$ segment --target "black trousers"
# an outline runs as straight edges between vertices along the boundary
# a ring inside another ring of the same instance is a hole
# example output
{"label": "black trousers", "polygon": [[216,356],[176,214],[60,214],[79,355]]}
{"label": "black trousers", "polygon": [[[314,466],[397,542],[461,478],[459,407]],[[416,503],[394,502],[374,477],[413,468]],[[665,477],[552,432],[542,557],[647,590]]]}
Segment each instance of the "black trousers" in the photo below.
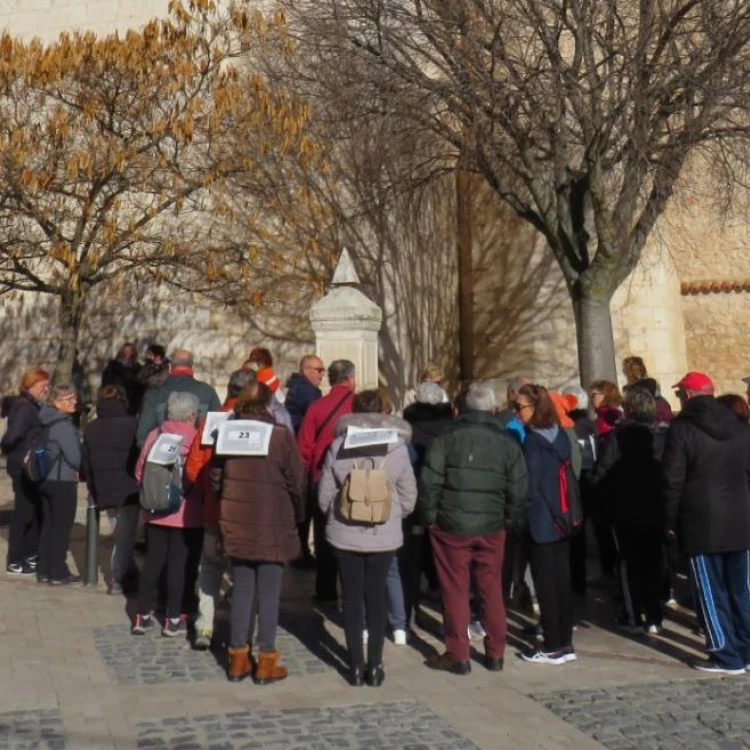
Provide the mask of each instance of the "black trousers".
{"label": "black trousers", "polygon": [[363,632],[366,626],[368,632],[368,653],[367,663],[374,667],[381,665],[387,620],[386,583],[389,566],[394,555],[394,551],[366,553],[351,552],[337,549],[335,555],[341,578],[343,593],[343,608],[345,635],[352,666],[363,667],[365,663],[364,657]]}
{"label": "black trousers", "polygon": [[336,559],[332,548],[326,539],[325,530],[327,520],[326,516],[320,509],[317,503],[318,486],[314,485],[311,491],[315,500],[313,512],[313,522],[316,568],[315,593],[317,599],[322,601],[333,600],[337,599],[336,572]]}
{"label": "black trousers", "polygon": [[663,536],[660,528],[615,526],[615,534],[621,558],[620,570],[624,604],[630,625],[640,625],[644,614],[648,625],[661,625],[663,617],[661,598],[663,583],[662,563],[663,559]]}
{"label": "black trousers", "polygon": [[20,564],[38,554],[40,525],[42,505],[39,489],[22,475],[12,477],[12,483],[14,495],[14,507],[9,530],[7,564]]}
{"label": "black trousers", "polygon": [[37,577],[43,579],[62,580],[71,574],[66,559],[70,536],[75,519],[77,501],[77,482],[49,481],[41,484],[42,520],[37,571]]}
{"label": "black trousers", "polygon": [[137,613],[141,615],[149,614],[153,606],[154,595],[162,570],[166,566],[167,601],[166,610],[167,617],[176,618],[181,614],[185,598],[188,560],[195,557],[196,548],[200,549],[203,529],[197,528],[177,528],[148,523],[146,527],[147,557],[139,582],[138,603]]}
{"label": "black trousers", "polygon": [[553,652],[572,645],[572,636],[574,623],[570,568],[570,544],[567,539],[555,542],[539,544],[532,541],[530,548],[530,559],[537,599],[540,608],[541,622],[544,633],[546,651]]}

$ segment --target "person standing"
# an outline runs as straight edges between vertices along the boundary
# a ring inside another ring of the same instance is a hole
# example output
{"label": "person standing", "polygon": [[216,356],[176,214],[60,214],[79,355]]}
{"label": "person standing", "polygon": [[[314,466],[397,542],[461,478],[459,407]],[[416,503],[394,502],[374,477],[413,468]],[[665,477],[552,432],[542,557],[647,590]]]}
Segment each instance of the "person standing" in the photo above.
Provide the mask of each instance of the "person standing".
{"label": "person standing", "polygon": [[493,390],[485,384],[475,383],[470,386],[466,398],[466,409],[461,417],[446,427],[430,444],[420,476],[419,502],[423,524],[429,529],[444,604],[445,653],[431,656],[426,663],[430,668],[462,675],[470,674],[468,625],[471,619],[469,601],[472,565],[480,599],[485,629],[485,666],[492,671],[502,671],[507,634],[507,622],[501,587],[506,530],[521,525],[524,513],[527,487],[526,468],[520,446],[501,426],[495,415],[497,406]]}
{"label": "person standing", "polygon": [[683,409],[670,424],[663,460],[663,492],[668,536],[677,536],[682,551],[688,556],[691,574],[704,622],[708,659],[692,664],[697,670],[719,674],[740,675],[750,666],[750,441],[750,426],[714,398],[713,381],[703,373],[689,372],[674,386]]}
{"label": "person standing", "polygon": [[667,427],[658,423],[656,400],[647,390],[632,386],[625,394],[624,416],[602,443],[600,457],[590,477],[591,484],[613,521],[615,536],[620,557],[620,572],[626,618],[620,624],[632,633],[658,634],[661,630],[663,611],[661,603],[664,511],[661,495],[661,465],[666,439]]}
{"label": "person standing", "polygon": [[41,500],[38,487],[27,479],[22,470],[22,464],[26,449],[26,441],[30,432],[40,424],[39,413],[50,387],[50,374],[41,368],[26,370],[21,380],[19,396],[13,399],[8,415],[7,428],[1,443],[2,451],[6,458],[6,468],[12,482],[14,497],[14,506],[9,530],[6,572],[12,575],[34,575],[37,566],[41,509]]}
{"label": "person standing", "polygon": [[[326,521],[326,539],[334,549],[342,582],[345,636],[351,662],[350,683],[360,687],[364,682],[376,688],[384,682],[383,651],[387,618],[386,594],[388,573],[396,552],[403,544],[402,520],[412,512],[417,498],[417,489],[406,443],[412,433],[407,423],[386,413],[389,405],[378,390],[366,390],[354,396],[351,414],[341,417],[335,425],[336,438],[328,451],[321,474],[318,502]],[[390,496],[390,512],[384,524],[370,525],[345,519],[341,511],[342,489],[355,468],[384,470]],[[399,433],[397,442],[353,449],[345,448],[345,437],[349,426],[391,430]],[[365,626],[368,634],[366,667],[363,638]]]}
{"label": "person standing", "polygon": [[157,344],[152,344],[147,348],[144,360],[144,364],[140,369],[137,376],[137,380],[144,392],[151,388],[158,388],[162,386],[169,375],[169,363],[166,356],[166,351],[164,346]]}
{"label": "person standing", "polygon": [[114,544],[111,557],[111,572],[107,585],[109,594],[121,594],[132,588],[138,573],[133,560],[133,551],[140,513],[138,483],[135,477],[135,467],[138,455],[135,439],[137,419],[128,412],[127,397],[123,387],[109,384],[99,390],[96,407],[97,419],[85,426],[83,444],[82,472],[98,510],[106,512],[113,527]]}
{"label": "person standing", "polygon": [[322,392],[320,388],[325,372],[325,367],[322,360],[317,355],[306,355],[300,360],[298,372],[291,375],[286,384],[287,391],[285,405],[291,417],[295,433],[298,434],[303,418],[312,404],[322,397]]}
{"label": "person standing", "polygon": [[[246,386],[238,396],[235,410],[239,418],[273,425],[266,456],[216,456],[210,470],[212,488],[220,497],[220,525],[224,548],[231,561],[233,586],[230,616],[229,681],[239,681],[251,675],[257,684],[268,684],[288,677],[288,668],[279,665],[280,655],[275,645],[284,564],[299,554],[297,523],[301,517],[304,499],[304,471],[292,432],[285,427],[275,424],[268,407],[274,395],[265,384],[258,382]],[[248,636],[254,609],[258,612],[258,660],[254,675]]]}
{"label": "person standing", "polygon": [[181,348],[172,353],[170,360],[170,373],[161,387],[148,389],[144,397],[137,430],[137,442],[141,447],[150,432],[162,424],[166,417],[168,397],[175,392],[184,392],[194,394],[198,401],[198,411],[196,418],[203,417],[210,411],[219,411],[221,403],[213,387],[195,378],[193,369],[194,359],[192,352]]}
{"label": "person standing", "polygon": [[[331,388],[330,393],[311,404],[304,417],[297,437],[298,445],[308,480],[308,487],[313,499],[317,499],[318,489],[323,463],[334,438],[334,427],[338,418],[351,412],[356,385],[354,364],[348,360],[336,360],[328,366],[328,377]],[[313,517],[316,566],[315,596],[320,603],[337,601],[336,580],[336,563],[331,549],[326,540],[326,518],[316,503]]]}
{"label": "person standing", "polygon": [[101,380],[101,386],[114,385],[122,387],[126,393],[130,413],[134,415],[139,414],[144,389],[138,379],[141,366],[137,359],[137,350],[134,344],[129,342],[122,345],[115,358],[110,361],[103,370]]}
{"label": "person standing", "polygon": [[37,578],[39,582],[55,585],[75,584],[81,581],[80,577],[71,574],[66,562],[66,557],[77,505],[77,487],[81,462],[81,448],[80,433],[72,420],[77,408],[77,393],[71,385],[59,384],[51,389],[46,404],[40,409],[39,418],[42,425],[48,428],[47,448],[50,471],[40,486],[42,502],[42,523]]}
{"label": "person standing", "polygon": [[556,510],[562,507],[561,486],[561,470],[570,465],[576,477],[580,476],[581,456],[575,433],[560,426],[560,418],[550,395],[544,387],[532,384],[521,387],[514,407],[525,427],[524,455],[528,469],[528,523],[530,539],[529,547],[531,567],[544,636],[544,648],[521,654],[528,663],[559,665],[577,659],[572,643],[573,627],[573,608],[570,567],[570,540],[560,531]]}

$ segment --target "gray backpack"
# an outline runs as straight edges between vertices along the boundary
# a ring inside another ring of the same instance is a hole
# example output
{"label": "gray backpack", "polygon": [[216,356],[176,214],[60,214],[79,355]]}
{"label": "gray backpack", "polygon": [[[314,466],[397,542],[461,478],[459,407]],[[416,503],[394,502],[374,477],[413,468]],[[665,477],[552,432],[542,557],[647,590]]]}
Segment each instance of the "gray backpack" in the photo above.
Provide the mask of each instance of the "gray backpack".
{"label": "gray backpack", "polygon": [[169,515],[179,510],[183,497],[183,459],[179,457],[172,465],[164,465],[145,461],[140,488],[140,505],[144,510],[153,515]]}

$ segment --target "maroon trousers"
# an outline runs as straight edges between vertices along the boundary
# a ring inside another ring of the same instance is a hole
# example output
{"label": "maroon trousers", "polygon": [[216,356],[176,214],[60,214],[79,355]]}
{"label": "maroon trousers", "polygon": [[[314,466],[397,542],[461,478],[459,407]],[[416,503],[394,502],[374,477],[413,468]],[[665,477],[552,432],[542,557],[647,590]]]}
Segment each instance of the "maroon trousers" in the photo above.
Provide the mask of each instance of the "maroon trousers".
{"label": "maroon trousers", "polygon": [[504,656],[507,634],[506,612],[502,595],[502,572],[505,544],[505,530],[486,535],[464,536],[443,531],[432,525],[430,532],[435,562],[443,600],[445,639],[446,652],[457,661],[468,661],[470,654],[470,640],[467,632],[470,620],[470,580],[472,565],[483,614],[483,625],[487,634],[484,642],[486,657],[497,658]]}

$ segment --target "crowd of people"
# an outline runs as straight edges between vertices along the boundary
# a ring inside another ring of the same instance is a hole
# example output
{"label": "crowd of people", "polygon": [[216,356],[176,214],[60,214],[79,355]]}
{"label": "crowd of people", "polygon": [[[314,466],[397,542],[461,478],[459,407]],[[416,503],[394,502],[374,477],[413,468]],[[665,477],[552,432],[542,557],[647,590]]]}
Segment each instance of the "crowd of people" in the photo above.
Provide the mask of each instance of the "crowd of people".
{"label": "crowd of people", "polygon": [[[675,580],[682,563],[689,573],[699,627],[705,632],[708,658],[693,664],[698,670],[741,675],[750,668],[750,411],[742,395],[714,396],[714,385],[706,374],[690,372],[673,386],[682,408],[676,416],[638,356],[624,360],[625,387],[600,379],[586,389],[573,385],[554,392],[521,376],[510,381],[503,405],[488,383],[474,382],[449,399],[440,368],[430,363],[406,399],[401,417],[383,390],[358,390],[354,363],[308,355],[282,388],[269,349],[255,347],[240,368],[230,374],[223,405],[213,387],[195,378],[192,352],[151,345],[141,366],[134,346],[126,343],[104,370],[96,402],[96,418],[78,430],[76,389],[33,367],[24,374],[1,442],[15,496],[6,572],[58,587],[80,582],[65,564],[81,480],[98,508],[110,517],[114,537],[107,592],[134,598],[133,636],[143,636],[159,626],[164,637],[191,637],[194,649],[215,647],[216,614],[225,577],[231,578],[227,678],[269,684],[288,676],[275,645],[285,564],[315,571],[315,600],[322,606],[342,600],[350,684],[380,686],[385,678],[382,650],[389,628],[396,645],[405,645],[427,593],[442,602],[444,651],[427,659],[428,668],[469,675],[471,636],[484,638],[484,667],[502,671],[508,632],[506,606],[526,601],[540,619],[530,633],[534,647],[519,654],[529,664],[563,665],[574,660],[575,595],[587,590],[587,538],[596,539],[602,574],[617,582],[621,610],[617,625],[629,633],[655,636],[662,632],[665,607],[675,606]],[[140,525],[145,529],[145,560],[139,571],[133,553]],[[321,391],[326,373],[330,390]]]}

